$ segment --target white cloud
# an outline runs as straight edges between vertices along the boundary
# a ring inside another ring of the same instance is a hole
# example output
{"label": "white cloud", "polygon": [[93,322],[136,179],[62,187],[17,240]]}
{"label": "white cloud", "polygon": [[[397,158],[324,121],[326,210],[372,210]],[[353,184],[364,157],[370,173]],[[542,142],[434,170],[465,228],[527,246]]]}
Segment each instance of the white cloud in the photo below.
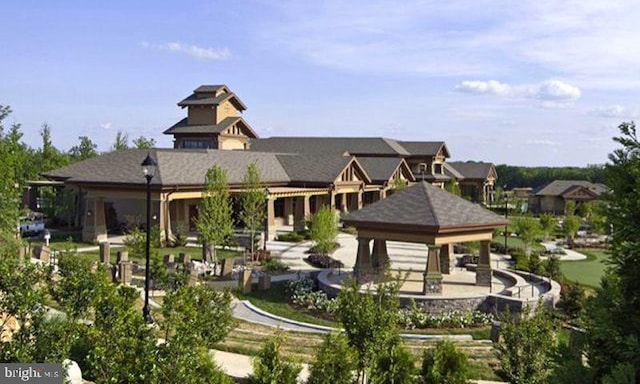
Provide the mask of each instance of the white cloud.
{"label": "white cloud", "polygon": [[581,90],[577,87],[562,81],[556,80],[550,80],[534,85],[511,85],[494,80],[485,81],[475,80],[470,81],[463,81],[453,87],[457,91],[467,93],[482,94],[486,94],[519,99],[532,99],[537,100],[539,106],[546,108],[570,107],[575,101],[581,97]]}
{"label": "white cloud", "polygon": [[227,48],[217,49],[200,47],[195,45],[184,44],[179,42],[172,42],[161,44],[152,44],[144,41],[141,45],[146,48],[187,55],[201,60],[216,61],[228,60],[231,56],[231,51]]}
{"label": "white cloud", "polygon": [[358,0],[350,1],[329,0],[321,2],[272,2],[278,17],[265,19],[255,33],[261,44],[292,52],[297,57],[317,65],[357,72],[410,73],[436,77],[477,75],[487,77],[507,74],[513,77],[523,73],[562,77],[585,88],[615,89],[632,89],[640,86],[637,70],[640,66],[640,52],[637,48],[637,21],[640,17],[640,8],[636,0],[566,0],[523,0],[504,6],[490,0],[463,0],[452,2],[428,2],[417,0],[407,0],[399,4],[391,0],[376,1]]}
{"label": "white cloud", "polygon": [[511,92],[511,87],[507,84],[496,81],[495,80],[483,81],[473,80],[475,81],[463,81],[455,86],[455,90],[462,92],[469,93],[484,94],[507,95]]}
{"label": "white cloud", "polygon": [[574,101],[581,97],[581,92],[579,88],[564,82],[555,80],[547,81],[539,85],[533,89],[535,98],[544,101],[561,102]]}
{"label": "white cloud", "polygon": [[112,127],[112,123],[110,122],[104,122],[106,123],[102,123],[101,122],[100,127],[107,130],[111,128]]}
{"label": "white cloud", "polygon": [[597,116],[611,118],[618,118],[627,117],[631,115],[623,106],[619,105],[612,105],[610,106],[598,107],[591,111],[592,114]]}

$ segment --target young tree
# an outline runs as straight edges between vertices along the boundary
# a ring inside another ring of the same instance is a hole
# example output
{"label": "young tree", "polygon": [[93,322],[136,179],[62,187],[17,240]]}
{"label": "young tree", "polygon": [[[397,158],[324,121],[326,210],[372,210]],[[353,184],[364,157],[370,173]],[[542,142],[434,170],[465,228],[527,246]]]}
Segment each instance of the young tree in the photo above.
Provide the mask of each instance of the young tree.
{"label": "young tree", "polygon": [[251,163],[247,168],[243,181],[245,187],[245,191],[241,197],[241,211],[240,216],[246,227],[249,229],[251,238],[250,245],[250,249],[252,256],[254,253],[255,238],[258,227],[259,228],[263,225],[266,215],[265,211],[266,191],[261,183],[259,171],[255,163]]}
{"label": "young tree", "polygon": [[529,217],[520,217],[515,220],[515,231],[518,235],[524,244],[525,252],[527,256],[531,254],[531,249],[536,240],[541,234],[541,230],[539,222],[533,218]]}
{"label": "young tree", "polygon": [[80,136],[78,145],[74,146],[70,149],[69,154],[73,161],[80,161],[95,157],[98,155],[97,150],[97,145],[87,136]]}
{"label": "young tree", "polygon": [[518,384],[544,384],[552,371],[552,365],[556,347],[554,334],[556,326],[550,316],[540,305],[531,318],[528,309],[524,310],[522,314],[505,313],[501,318],[500,340],[496,345],[497,354],[501,364],[501,374],[509,383]]}
{"label": "young tree", "polygon": [[444,340],[437,343],[434,348],[425,351],[423,358],[419,384],[464,384],[468,382],[469,365],[467,357],[464,353],[457,350],[453,342],[449,340]]}
{"label": "young tree", "polygon": [[547,213],[543,213],[540,217],[539,221],[542,232],[546,240],[551,234],[553,234],[556,228],[557,222],[557,218],[553,214]]}
{"label": "young tree", "polygon": [[143,136],[139,136],[139,137],[133,140],[133,146],[138,149],[147,149],[154,148],[156,144],[156,143],[155,139],[151,138],[149,139]]}
{"label": "young tree", "polygon": [[446,181],[444,185],[445,190],[457,196],[461,196],[461,190],[459,184],[456,180],[452,179],[447,181]]}
{"label": "young tree", "polygon": [[253,372],[248,378],[248,384],[297,384],[297,377],[300,372],[302,367],[298,364],[288,363],[282,360],[280,353],[280,341],[279,336],[267,341],[253,362]]}
{"label": "young tree", "polygon": [[334,246],[338,232],[338,226],[337,217],[331,208],[327,206],[323,206],[316,214],[312,216],[310,231],[310,238],[314,241],[316,249],[323,254],[326,254],[332,250]]}
{"label": "young tree", "polygon": [[567,200],[565,204],[565,215],[570,216],[575,214],[577,206],[576,202],[573,200]]}
{"label": "young tree", "polygon": [[400,285],[399,281],[378,285],[375,294],[370,291],[361,294],[359,284],[353,279],[345,283],[345,284],[338,298],[338,313],[350,345],[354,350],[356,354],[358,381],[366,382],[367,371],[371,370],[376,360],[376,357],[392,345],[398,334],[397,324],[398,320],[399,294]]}
{"label": "young tree", "polygon": [[568,215],[570,216],[566,216],[563,222],[563,231],[567,239],[569,244],[571,244],[580,226],[581,222],[579,217],[572,215]]}
{"label": "young tree", "polygon": [[211,261],[216,262],[216,251],[215,247],[224,243],[233,233],[232,207],[229,195],[226,171],[215,165],[207,171],[205,178],[205,189],[199,209],[199,215],[196,221],[196,227],[203,242],[208,245],[211,257]]}
{"label": "young tree", "polygon": [[129,148],[128,141],[128,134],[121,131],[117,131],[115,140],[111,148],[112,151],[124,150]]}
{"label": "young tree", "polygon": [[349,347],[347,338],[341,334],[334,334],[328,333],[324,338],[323,342],[316,351],[315,361],[310,365],[310,374],[306,384],[351,384],[353,381],[353,373],[356,369],[356,361],[353,350]]}

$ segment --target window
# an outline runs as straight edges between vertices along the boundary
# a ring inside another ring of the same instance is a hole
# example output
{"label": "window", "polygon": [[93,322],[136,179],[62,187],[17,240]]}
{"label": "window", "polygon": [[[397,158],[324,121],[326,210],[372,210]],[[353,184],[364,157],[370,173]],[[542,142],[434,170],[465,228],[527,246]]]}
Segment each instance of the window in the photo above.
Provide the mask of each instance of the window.
{"label": "window", "polygon": [[211,148],[210,141],[206,140],[184,140],[182,143],[182,148],[191,149],[206,149]]}
{"label": "window", "polygon": [[434,164],[434,174],[442,174],[443,172],[442,173],[443,168],[442,164]]}

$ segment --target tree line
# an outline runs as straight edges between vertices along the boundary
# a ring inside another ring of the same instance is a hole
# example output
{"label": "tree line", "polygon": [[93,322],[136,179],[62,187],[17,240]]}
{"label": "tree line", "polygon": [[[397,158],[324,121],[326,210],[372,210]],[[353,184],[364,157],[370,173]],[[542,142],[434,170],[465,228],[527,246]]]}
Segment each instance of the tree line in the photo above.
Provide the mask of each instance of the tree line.
{"label": "tree line", "polygon": [[496,169],[498,176],[498,184],[502,186],[506,185],[508,189],[523,187],[537,188],[546,185],[555,180],[586,180],[595,183],[605,183],[605,169],[604,165],[589,165],[586,167],[533,167],[513,166],[504,164],[496,165]]}
{"label": "tree line", "polygon": [[[68,165],[75,162],[88,159],[99,155],[98,146],[87,136],[79,136],[77,144],[73,146],[67,151],[61,150],[54,145],[51,137],[52,127],[45,122],[39,131],[41,143],[38,148],[29,147],[23,140],[23,132],[21,123],[15,123],[5,126],[4,122],[12,113],[10,106],[0,105],[0,141],[2,148],[0,152],[0,161],[8,166],[3,174],[11,176],[19,186],[24,186],[27,180],[39,179],[39,174]],[[156,144],[154,139],[140,136],[130,141],[127,133],[118,130],[113,143],[108,151],[121,150],[131,148],[153,148]]]}

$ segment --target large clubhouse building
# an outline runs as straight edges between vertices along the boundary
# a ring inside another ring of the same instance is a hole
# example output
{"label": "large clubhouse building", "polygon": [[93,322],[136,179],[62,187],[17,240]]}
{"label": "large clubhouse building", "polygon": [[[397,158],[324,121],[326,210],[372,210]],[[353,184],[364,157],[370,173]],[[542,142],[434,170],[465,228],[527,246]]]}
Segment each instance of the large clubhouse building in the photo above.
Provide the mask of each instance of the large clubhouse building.
{"label": "large clubhouse building", "polygon": [[248,166],[255,162],[267,192],[267,231],[269,238],[273,238],[277,227],[287,224],[302,230],[305,217],[328,205],[342,212],[354,211],[385,197],[400,183],[411,184],[421,179],[444,189],[446,183],[458,183],[464,196],[475,202],[488,204],[493,198],[493,188],[497,175],[493,164],[480,162],[445,162],[451,155],[444,142],[421,142],[372,137],[283,137],[259,138],[256,132],[240,115],[247,107],[226,85],[205,85],[199,87],[177,105],[186,109],[188,116],[163,132],[174,137],[174,148],[145,150],[133,149],[112,152],[48,172],[44,176],[78,193],[78,217],[83,229],[83,239],[89,241],[105,240],[108,231],[123,224],[134,225],[141,223],[144,216],[146,181],[139,166],[148,153],[158,162],[157,172],[151,181],[153,215],[163,234],[168,237],[179,228],[193,230],[207,170],[215,164],[226,170],[231,194],[240,194],[244,189],[243,178]]}

